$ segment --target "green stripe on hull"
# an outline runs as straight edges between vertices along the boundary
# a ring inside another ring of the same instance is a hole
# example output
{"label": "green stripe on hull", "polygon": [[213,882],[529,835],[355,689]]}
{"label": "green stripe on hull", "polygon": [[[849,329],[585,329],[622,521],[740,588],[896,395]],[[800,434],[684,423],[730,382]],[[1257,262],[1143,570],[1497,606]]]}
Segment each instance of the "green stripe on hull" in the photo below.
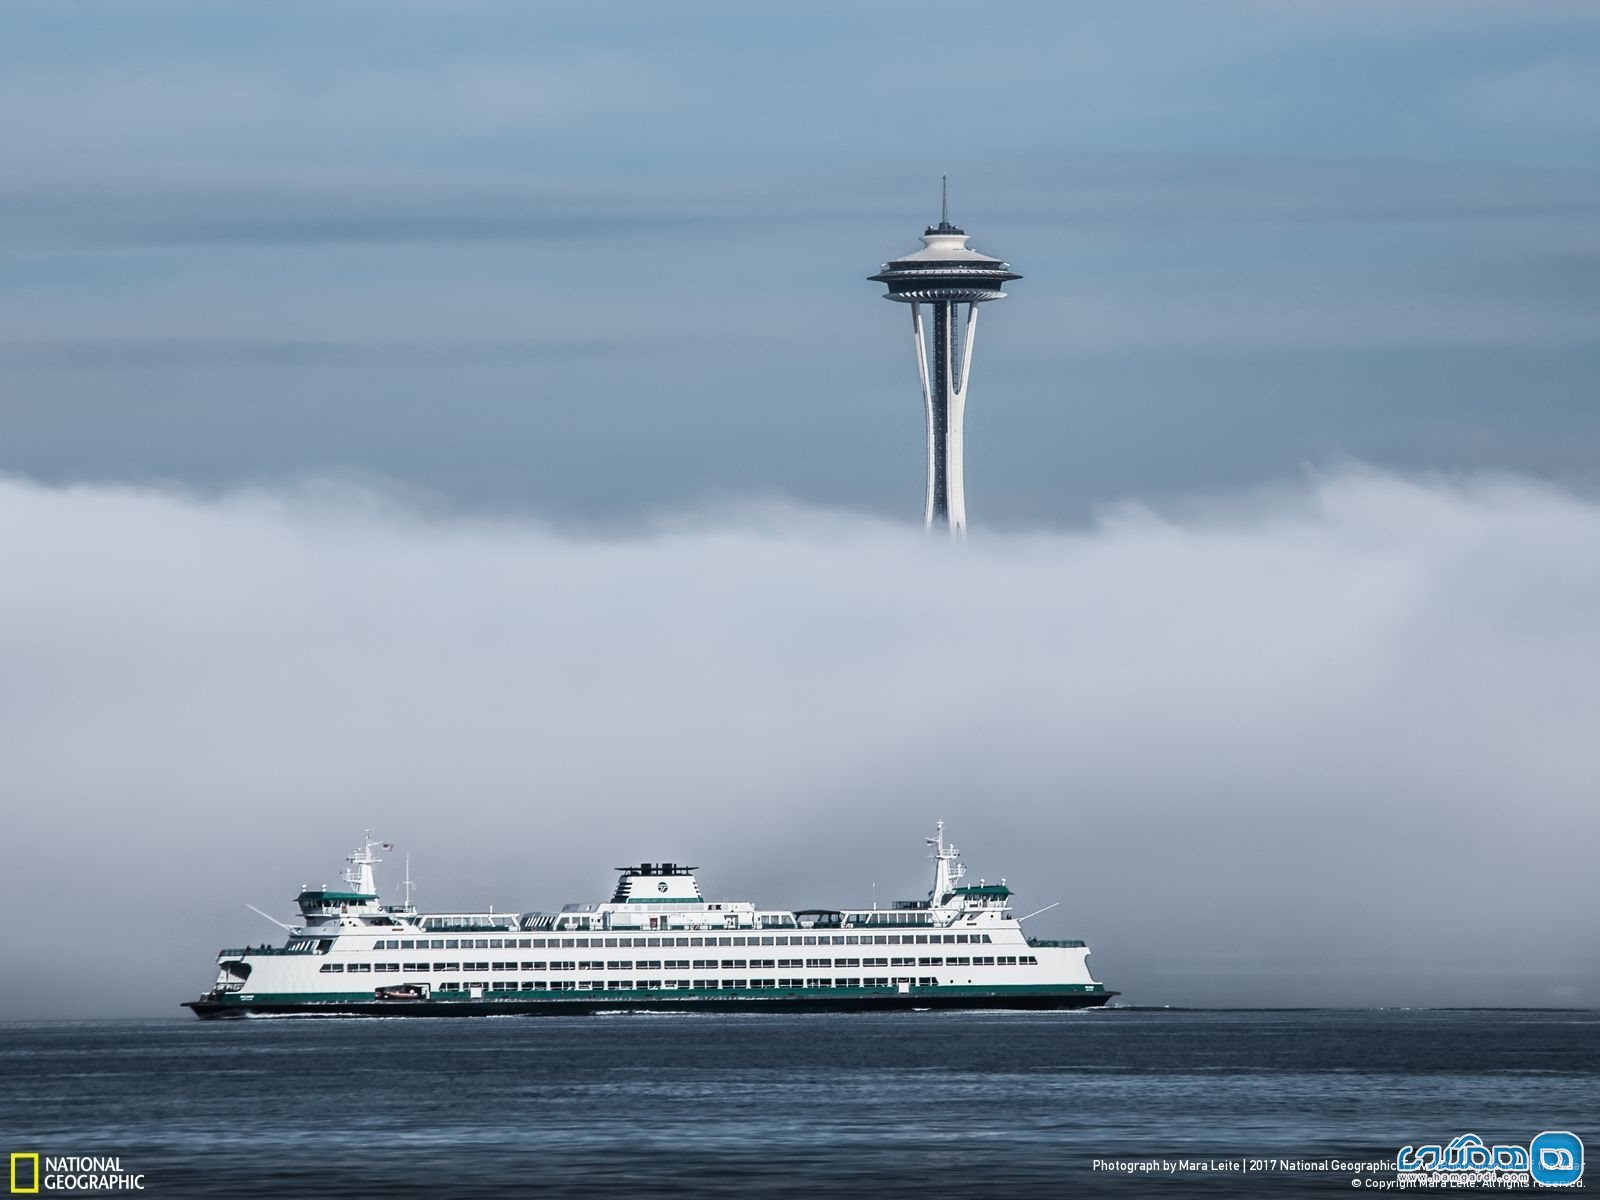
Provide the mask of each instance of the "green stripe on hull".
{"label": "green stripe on hull", "polygon": [[626,1008],[687,1011],[729,1009],[895,1009],[937,1007],[1019,1007],[1060,1008],[1101,1006],[1118,994],[1100,985],[1050,985],[942,986],[901,992],[892,988],[704,989],[548,992],[490,991],[476,998],[464,993],[436,993],[428,1000],[376,1000],[370,992],[340,993],[245,993],[185,1003],[200,1017],[212,1017],[256,1013],[321,1015],[345,1014],[411,1016],[486,1015],[500,1010],[530,1014]]}

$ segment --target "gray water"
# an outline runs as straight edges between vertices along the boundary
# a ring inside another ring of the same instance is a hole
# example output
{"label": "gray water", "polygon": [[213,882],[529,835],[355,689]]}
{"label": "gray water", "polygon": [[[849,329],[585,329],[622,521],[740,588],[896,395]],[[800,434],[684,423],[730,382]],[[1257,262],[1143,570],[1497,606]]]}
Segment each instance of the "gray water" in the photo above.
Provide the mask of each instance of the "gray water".
{"label": "gray water", "polygon": [[[1600,1147],[1600,1013],[1535,1011],[1187,1011],[1110,1009],[1062,1013],[925,1013],[838,1015],[628,1015],[550,1018],[55,1022],[0,1025],[0,1152],[120,1156],[123,1171],[144,1173],[147,1196],[445,1196],[517,1191],[546,1196],[1277,1196],[1352,1189],[1352,1172],[1270,1169],[1271,1160],[1391,1161],[1399,1147],[1475,1132],[1487,1142],[1526,1142],[1543,1129],[1570,1129]],[[1187,1160],[1215,1164],[1214,1172],[1126,1175],[1095,1168],[1094,1160]]]}

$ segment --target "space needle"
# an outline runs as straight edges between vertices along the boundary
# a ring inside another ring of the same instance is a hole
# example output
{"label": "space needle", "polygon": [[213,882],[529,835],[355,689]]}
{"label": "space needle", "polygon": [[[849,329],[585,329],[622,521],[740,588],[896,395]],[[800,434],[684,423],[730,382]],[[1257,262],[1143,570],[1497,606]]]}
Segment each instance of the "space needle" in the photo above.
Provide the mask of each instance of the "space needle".
{"label": "space needle", "polygon": [[[927,483],[924,523],[929,530],[945,526],[954,540],[964,539],[966,526],[964,483],[964,413],[979,303],[1004,298],[1003,284],[1022,277],[1010,270],[1008,264],[968,248],[969,235],[948,221],[948,186],[943,187],[941,221],[922,235],[923,248],[887,263],[871,279],[889,287],[884,298],[911,305],[919,375],[927,422]],[[932,319],[932,349],[930,355],[923,306],[930,306]],[[966,305],[965,322],[957,322],[957,308]]]}

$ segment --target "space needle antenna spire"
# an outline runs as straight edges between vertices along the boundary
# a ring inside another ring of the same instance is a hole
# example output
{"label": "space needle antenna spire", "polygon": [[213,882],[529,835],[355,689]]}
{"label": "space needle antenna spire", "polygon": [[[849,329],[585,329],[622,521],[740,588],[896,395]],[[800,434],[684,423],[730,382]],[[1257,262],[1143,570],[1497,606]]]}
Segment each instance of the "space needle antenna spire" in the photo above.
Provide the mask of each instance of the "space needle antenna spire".
{"label": "space needle antenna spire", "polygon": [[[1003,285],[1020,277],[1005,262],[970,249],[968,234],[948,221],[948,176],[941,175],[941,223],[925,228],[921,249],[887,263],[870,279],[887,285],[886,299],[910,304],[927,431],[927,483],[924,524],[929,531],[944,527],[955,541],[964,539],[967,525],[964,483],[964,417],[978,304],[1004,298]],[[932,340],[923,315],[924,304],[930,310]],[[957,309],[965,305],[965,322],[957,321]]]}

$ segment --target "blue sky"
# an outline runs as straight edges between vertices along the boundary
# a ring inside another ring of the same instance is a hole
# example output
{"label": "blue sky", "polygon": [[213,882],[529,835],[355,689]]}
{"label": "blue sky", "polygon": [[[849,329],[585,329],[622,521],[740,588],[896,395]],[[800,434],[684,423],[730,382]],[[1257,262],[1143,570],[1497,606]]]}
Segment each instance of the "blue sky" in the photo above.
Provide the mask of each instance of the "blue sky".
{"label": "blue sky", "polygon": [[1070,524],[1103,501],[1255,485],[1350,457],[1402,469],[1509,470],[1587,481],[1599,452],[1600,16],[1581,4],[1237,3],[1208,5],[618,4],[588,9],[496,4],[10,4],[0,23],[0,470],[47,480],[169,479],[206,487],[338,473],[393,482],[452,504],[596,521],[755,497],[790,498],[914,520],[920,511],[921,413],[903,320],[864,278],[933,217],[939,173],[950,173],[955,218],[1026,277],[984,316],[969,424],[970,501],[976,524]]}

